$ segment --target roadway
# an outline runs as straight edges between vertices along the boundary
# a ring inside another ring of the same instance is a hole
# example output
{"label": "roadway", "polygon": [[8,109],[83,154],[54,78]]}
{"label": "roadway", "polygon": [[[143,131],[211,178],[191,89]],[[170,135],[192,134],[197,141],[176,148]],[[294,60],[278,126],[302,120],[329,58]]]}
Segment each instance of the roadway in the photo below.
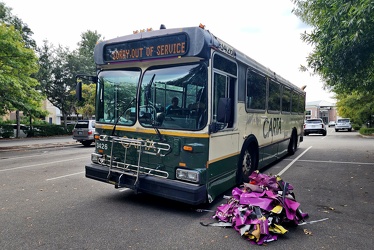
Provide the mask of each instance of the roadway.
{"label": "roadway", "polygon": [[[200,223],[217,222],[211,218],[217,206],[226,202],[222,198],[207,206],[193,207],[183,204],[144,194],[135,194],[132,190],[122,189],[115,190],[113,186],[91,180],[84,177],[84,163],[89,161],[94,147],[85,147],[66,138],[67,142],[54,142],[61,146],[49,146],[13,147],[7,151],[4,141],[0,141],[0,178],[0,249],[175,249],[246,249],[254,246],[243,238],[233,228],[203,227]],[[336,132],[329,127],[327,136],[313,135],[307,136],[294,156],[287,157],[262,172],[269,174],[281,174],[282,178],[293,185],[295,194],[302,210],[310,215],[308,222],[328,218],[322,222],[290,228],[287,234],[279,237],[278,241],[267,243],[269,249],[370,249],[373,244],[374,213],[372,211],[374,203],[374,139],[360,137],[357,132]],[[210,211],[197,212],[196,208],[202,208]],[[312,234],[305,234],[304,229],[308,230]],[[32,145],[49,144],[40,142]]]}

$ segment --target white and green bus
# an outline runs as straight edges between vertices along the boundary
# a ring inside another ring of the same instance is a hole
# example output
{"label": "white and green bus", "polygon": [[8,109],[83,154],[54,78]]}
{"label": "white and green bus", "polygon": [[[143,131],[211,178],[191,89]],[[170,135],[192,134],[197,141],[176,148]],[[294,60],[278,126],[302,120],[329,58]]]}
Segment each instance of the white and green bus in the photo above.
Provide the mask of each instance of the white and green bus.
{"label": "white and green bus", "polygon": [[[224,42],[200,25],[195,27],[156,30],[134,34],[100,42],[95,46],[94,57],[97,68],[97,76],[77,75],[77,94],[81,93],[81,79],[90,79],[96,83],[96,120],[95,151],[91,157],[91,163],[85,166],[86,177],[96,180],[112,184],[118,189],[123,187],[194,205],[213,201],[219,195],[233,187],[247,181],[251,171],[259,170],[289,154],[293,154],[302,140],[305,104],[305,92],[233,47]],[[170,107],[172,100],[178,99],[177,105]]]}

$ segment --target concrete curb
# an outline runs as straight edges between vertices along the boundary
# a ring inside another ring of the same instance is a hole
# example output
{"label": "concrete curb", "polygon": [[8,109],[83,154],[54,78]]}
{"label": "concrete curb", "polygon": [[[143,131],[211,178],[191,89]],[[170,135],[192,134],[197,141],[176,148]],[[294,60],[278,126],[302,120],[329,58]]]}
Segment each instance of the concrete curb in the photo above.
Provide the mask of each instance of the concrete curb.
{"label": "concrete curb", "polygon": [[53,143],[34,144],[29,145],[25,145],[9,146],[0,147],[0,152],[15,151],[27,150],[34,149],[53,148],[67,147],[77,145],[81,145],[80,143],[74,141],[74,142]]}

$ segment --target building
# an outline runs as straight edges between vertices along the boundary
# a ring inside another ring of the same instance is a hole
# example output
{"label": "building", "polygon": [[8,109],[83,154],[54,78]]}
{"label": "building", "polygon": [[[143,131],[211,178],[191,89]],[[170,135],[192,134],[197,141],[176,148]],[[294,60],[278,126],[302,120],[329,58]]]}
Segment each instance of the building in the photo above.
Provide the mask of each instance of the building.
{"label": "building", "polygon": [[338,117],[337,110],[335,104],[336,103],[332,103],[325,101],[320,101],[322,100],[318,101],[308,102],[306,104],[306,112],[305,119],[318,118],[320,118],[325,122],[323,123],[328,124],[330,120],[331,121],[335,121]]}
{"label": "building", "polygon": [[[60,109],[59,109],[51,104],[53,103],[49,102],[46,98],[46,100],[44,100],[42,108],[47,111],[48,111],[48,115],[46,116],[44,120],[48,123],[51,124],[61,125],[61,119],[62,115]],[[17,119],[15,110],[2,117],[0,115],[0,120],[15,120]],[[20,117],[23,117],[24,115],[22,111],[20,112],[19,113]]]}
{"label": "building", "polygon": [[43,109],[47,111],[48,111],[49,114],[45,117],[45,121],[51,124],[61,125],[61,119],[62,115],[61,111],[57,107],[53,106],[51,102],[47,100],[46,99],[43,103]]}

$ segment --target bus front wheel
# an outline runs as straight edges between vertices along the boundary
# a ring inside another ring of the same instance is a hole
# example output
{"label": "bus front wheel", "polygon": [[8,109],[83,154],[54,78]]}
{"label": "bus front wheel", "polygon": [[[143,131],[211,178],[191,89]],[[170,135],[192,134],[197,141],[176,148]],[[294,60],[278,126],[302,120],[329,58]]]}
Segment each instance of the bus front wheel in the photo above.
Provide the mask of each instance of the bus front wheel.
{"label": "bus front wheel", "polygon": [[257,148],[255,144],[256,143],[251,143],[247,148],[246,146],[243,152],[243,149],[240,155],[237,174],[237,185],[241,185],[243,182],[248,183],[250,174],[257,169],[258,161],[258,157]]}

